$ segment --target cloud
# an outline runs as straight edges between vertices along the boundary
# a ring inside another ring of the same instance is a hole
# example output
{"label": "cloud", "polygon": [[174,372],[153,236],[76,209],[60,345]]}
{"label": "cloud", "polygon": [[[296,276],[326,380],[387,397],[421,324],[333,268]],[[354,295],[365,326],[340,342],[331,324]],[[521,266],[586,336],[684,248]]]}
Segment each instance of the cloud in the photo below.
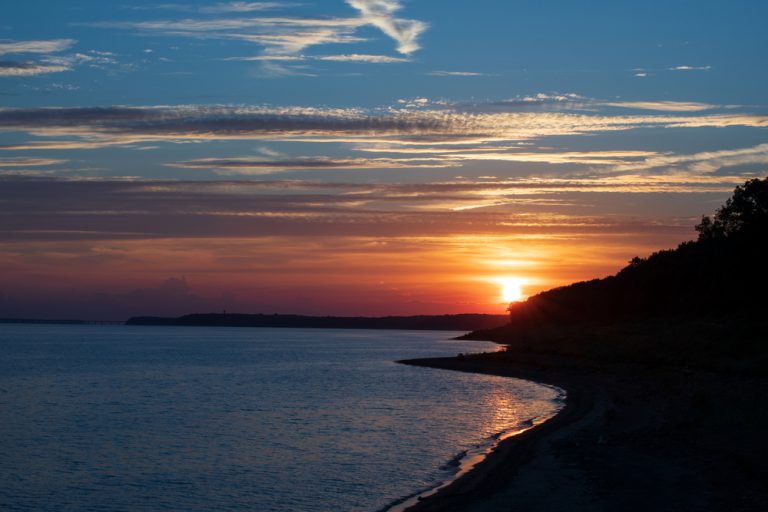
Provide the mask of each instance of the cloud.
{"label": "cloud", "polygon": [[321,55],[270,55],[262,55],[243,57],[230,57],[223,60],[232,61],[284,61],[288,62],[295,61],[307,61],[311,60],[322,61],[345,62],[385,63],[398,63],[409,62],[412,60],[408,58],[380,55],[356,54]]}
{"label": "cloud", "polygon": [[395,0],[346,0],[349,5],[360,11],[362,20],[378,28],[397,43],[397,51],[407,56],[420,48],[417,39],[428,27],[426,23],[416,20],[403,19],[392,16],[402,7],[399,1]]}
{"label": "cloud", "polygon": [[[725,197],[742,178],[731,176],[697,176],[674,174],[653,176],[602,176],[566,179],[545,177],[509,180],[497,179],[456,182],[415,183],[351,183],[284,181],[126,181],[0,178],[0,214],[6,221],[0,224],[0,240],[6,245],[15,240],[136,240],[202,238],[232,238],[247,239],[260,236],[305,237],[336,236],[441,236],[526,233],[541,237],[557,233],[605,233],[659,229],[651,219],[639,229],[637,219],[631,228],[624,222],[594,210],[595,194],[660,193],[685,194],[718,193]],[[690,219],[683,219],[680,223],[690,230]]]}
{"label": "cloud", "polygon": [[579,110],[587,108],[593,108],[589,103],[593,100],[574,93],[538,93],[533,95],[520,95],[510,98],[487,102],[458,104],[454,107],[472,111],[486,111],[490,112],[502,110],[544,110],[548,109],[555,110]]}
{"label": "cloud", "polygon": [[695,102],[661,101],[619,101],[615,102],[596,102],[600,105],[630,109],[649,110],[676,112],[694,112],[715,109],[717,105]]}
{"label": "cloud", "polygon": [[53,40],[35,40],[7,42],[0,42],[0,56],[8,54],[43,53],[54,53],[63,51],[69,48],[77,42],[72,39],[57,39]]}
{"label": "cloud", "polygon": [[0,158],[0,168],[17,167],[29,167],[48,166],[66,162],[67,160],[43,158],[17,157],[15,158]]}
{"label": "cloud", "polygon": [[301,5],[297,3],[279,2],[250,2],[234,1],[232,2],[222,2],[207,6],[198,6],[183,4],[168,3],[140,6],[124,6],[124,8],[134,10],[168,10],[186,12],[194,12],[218,14],[223,13],[246,13],[285,8]]}
{"label": "cloud", "polygon": [[[169,36],[208,39],[239,40],[254,43],[262,48],[264,59],[244,58],[238,60],[255,60],[272,61],[305,60],[305,57],[291,59],[287,57],[298,57],[305,50],[314,46],[329,44],[349,44],[363,42],[367,40],[355,34],[362,26],[373,25],[395,40],[400,54],[409,55],[418,49],[417,38],[428,27],[422,21],[394,18],[394,13],[401,8],[399,2],[392,0],[350,0],[346,2],[361,13],[358,17],[319,18],[275,16],[233,16],[239,14],[294,5],[271,2],[229,2],[201,8],[183,8],[202,13],[218,13],[231,14],[227,17],[172,20],[154,20],[134,22],[98,22],[82,24],[93,27],[127,29],[158,33]],[[391,57],[351,54],[344,60],[377,63],[400,62]],[[289,74],[290,68],[279,70],[279,66],[272,63],[272,70],[280,74]],[[159,7],[174,8],[177,4],[164,4]],[[328,58],[317,57],[313,60],[333,60]]]}
{"label": "cloud", "polygon": [[457,71],[446,71],[438,70],[427,73],[430,75],[435,76],[448,76],[467,77],[484,76],[484,74],[479,72]]}
{"label": "cloud", "polygon": [[[572,206],[581,214],[559,214],[573,198],[557,201],[555,197],[499,199],[499,206],[455,211],[446,208],[472,204],[470,197],[455,203],[449,196],[442,210],[394,211],[397,207],[372,203],[366,208],[346,203],[337,190],[274,182],[265,187],[256,183],[228,182],[202,183],[140,183],[56,182],[41,180],[26,184],[24,193],[16,183],[0,183],[0,200],[12,197],[20,209],[28,205],[51,207],[36,217],[0,224],[0,263],[7,271],[2,276],[6,297],[47,297],[53,308],[73,305],[73,313],[49,316],[76,316],[86,310],[113,319],[148,313],[147,305],[181,304],[187,311],[234,310],[231,304],[191,304],[181,300],[189,291],[177,281],[168,286],[178,294],[132,293],[134,309],[115,316],[114,297],[134,288],[154,291],[162,277],[188,275],[198,297],[219,297],[219,290],[231,290],[239,302],[244,296],[279,301],[282,292],[285,311],[295,310],[298,296],[312,288],[325,308],[329,297],[346,296],[354,299],[341,310],[359,306],[361,297],[382,295],[382,290],[360,291],[359,287],[374,275],[375,281],[424,283],[432,291],[435,283],[455,280],[455,275],[500,275],[523,266],[527,276],[566,274],[562,282],[573,281],[571,262],[577,261],[587,276],[608,272],[631,254],[642,254],[691,236],[690,219],[644,218],[584,214],[585,205]],[[101,295],[88,293],[88,302],[71,293],[97,282]],[[391,198],[425,192],[402,188],[387,192]],[[333,286],[319,290],[311,275],[323,275]],[[242,310],[273,312],[281,309],[250,304]],[[395,303],[409,302],[403,308],[413,308],[409,298],[394,298]],[[436,205],[442,191],[436,187],[431,205]],[[38,303],[26,311],[50,311]],[[48,211],[62,212],[46,223]],[[368,184],[341,189],[364,191]],[[493,203],[476,196],[473,204]],[[33,286],[39,288],[32,293],[22,291]],[[607,268],[594,269],[595,261]],[[467,311],[464,301],[456,308]],[[458,284],[466,293],[467,282]],[[269,197],[281,193],[290,197]],[[63,270],[52,275],[52,268]]]}
{"label": "cloud", "polygon": [[325,61],[348,62],[386,63],[395,63],[410,62],[409,58],[394,57],[382,55],[354,54],[342,54],[338,55],[334,55],[316,56],[311,58],[318,60]]}
{"label": "cloud", "polygon": [[402,107],[411,108],[423,108],[429,106],[431,102],[429,98],[421,97],[415,97],[417,98],[405,99],[400,99],[396,102]]}
{"label": "cloud", "polygon": [[290,55],[297,54],[312,46],[327,44],[345,44],[361,42],[365,40],[353,34],[361,24],[360,20],[352,18],[316,18],[260,17],[239,17],[232,18],[167,20],[134,22],[102,22],[88,23],[84,25],[105,28],[132,29],[144,32],[154,32],[169,36],[203,39],[237,40],[250,42],[262,47],[265,55]]}
{"label": "cloud", "polygon": [[[26,60],[20,61],[0,61],[0,76],[32,76],[69,71],[72,69],[72,59],[59,56],[48,55],[37,61]],[[30,53],[49,54],[64,51],[76,43],[74,39],[56,39],[54,40],[40,40],[0,42],[0,56],[12,54],[25,54]]]}
{"label": "cloud", "polygon": [[691,154],[661,154],[649,157],[635,163],[625,163],[616,167],[615,171],[644,171],[656,169],[662,169],[668,171],[675,170],[698,175],[715,173],[725,168],[748,165],[768,166],[768,144],[761,144],[752,147],[713,151],[708,151]]}
{"label": "cloud", "polygon": [[303,61],[307,60],[307,57],[303,55],[259,55],[255,56],[237,57],[231,57],[225,58],[222,60],[229,61]]}
{"label": "cloud", "polygon": [[246,41],[259,44],[265,47],[265,54],[274,55],[297,54],[310,47],[327,44],[345,44],[361,42],[365,40],[352,35],[348,29],[340,28],[317,27],[280,33],[260,34],[239,34],[235,33],[227,35],[226,38]]}
{"label": "cloud", "polygon": [[[84,53],[79,52],[71,54],[59,55],[47,55],[36,61],[0,61],[0,76],[29,76],[70,71],[75,67],[82,65],[93,68],[105,68],[109,66],[119,64],[114,53],[90,50]],[[37,45],[41,51],[46,45]],[[60,45],[61,49],[67,46]],[[34,43],[41,43],[44,41],[38,41]],[[54,45],[47,46],[54,47]]]}
{"label": "cloud", "polygon": [[284,8],[299,5],[281,2],[250,2],[236,1],[234,2],[219,3],[211,6],[204,7],[200,7],[198,11],[205,13],[244,13]]}
{"label": "cloud", "polygon": [[606,100],[586,97],[573,93],[560,94],[556,93],[539,93],[534,95],[522,96],[489,103],[490,106],[501,107],[519,108],[532,107],[549,108],[561,110],[564,108],[574,110],[595,110],[604,107],[612,107],[639,110],[650,110],[672,112],[694,112],[721,108],[717,105],[698,102],[670,101],[642,101],[620,100]]}
{"label": "cloud", "polygon": [[[402,166],[450,166],[459,161],[482,160],[569,163],[605,165],[653,156],[628,152],[577,152],[544,148],[535,151],[522,149],[520,145],[555,136],[580,136],[643,129],[745,127],[768,128],[768,117],[732,112],[725,114],[700,114],[690,105],[660,105],[671,110],[662,114],[622,115],[598,113],[490,111],[471,111],[462,106],[439,105],[418,99],[408,100],[400,106],[374,110],[290,107],[220,106],[188,106],[0,109],[0,131],[28,133],[28,140],[0,147],[4,151],[55,149],[88,149],[111,146],[132,147],[159,143],[195,143],[227,140],[272,141],[343,144],[368,152],[392,153],[386,166],[397,166],[392,158],[403,158]],[[414,162],[412,154],[418,154],[421,162]],[[363,168],[372,163],[358,162]],[[286,167],[275,161],[274,165],[280,168]],[[336,158],[336,162],[350,159]]]}
{"label": "cloud", "polygon": [[69,56],[57,57],[57,61],[63,64],[78,65],[85,65],[92,68],[103,68],[119,64],[113,53],[109,52],[101,52],[92,50],[85,53],[79,53],[79,52]]}
{"label": "cloud", "polygon": [[566,151],[559,150],[551,151],[525,152],[513,147],[487,147],[443,148],[381,147],[357,147],[358,151],[384,153],[421,154],[426,153],[442,157],[446,162],[475,161],[523,162],[559,164],[597,165],[618,165],[626,162],[655,156],[659,153],[646,151]]}
{"label": "cloud", "polygon": [[669,70],[674,71],[708,71],[712,69],[712,67],[708,65],[706,66],[697,66],[682,65],[676,66],[669,68]]}
{"label": "cloud", "polygon": [[25,61],[0,61],[0,76],[31,76],[69,71],[72,70],[70,66],[63,64],[53,64],[41,62]]}
{"label": "cloud", "polygon": [[168,164],[170,167],[215,169],[224,174],[259,174],[292,170],[335,169],[381,169],[426,167],[430,168],[454,166],[458,164],[439,159],[424,158],[420,159],[402,159],[380,158],[366,159],[362,158],[340,159],[335,159],[324,157],[309,157],[279,160],[256,159],[247,157],[234,157],[225,159],[215,158],[206,158]]}

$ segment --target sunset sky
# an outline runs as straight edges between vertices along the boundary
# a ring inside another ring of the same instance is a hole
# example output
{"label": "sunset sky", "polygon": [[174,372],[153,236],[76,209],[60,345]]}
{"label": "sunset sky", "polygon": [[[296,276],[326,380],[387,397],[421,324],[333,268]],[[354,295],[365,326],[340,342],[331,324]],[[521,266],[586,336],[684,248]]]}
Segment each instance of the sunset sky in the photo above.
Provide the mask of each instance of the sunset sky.
{"label": "sunset sky", "polygon": [[28,0],[5,2],[0,19],[0,317],[120,319],[142,314],[169,315],[214,311],[354,315],[504,313],[504,283],[520,283],[523,295],[616,272],[630,260],[696,237],[692,226],[726,199],[736,184],[768,174],[768,29],[768,1],[573,1],[335,0],[254,2],[174,1]]}

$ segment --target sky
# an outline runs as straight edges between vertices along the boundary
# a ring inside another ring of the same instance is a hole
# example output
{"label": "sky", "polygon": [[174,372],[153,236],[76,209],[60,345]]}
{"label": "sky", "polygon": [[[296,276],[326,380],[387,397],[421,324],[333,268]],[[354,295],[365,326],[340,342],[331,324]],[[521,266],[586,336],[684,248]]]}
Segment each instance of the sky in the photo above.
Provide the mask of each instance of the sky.
{"label": "sky", "polygon": [[215,311],[368,316],[505,312],[504,286],[519,285],[524,296],[573,282],[613,274],[629,261],[694,238],[696,221],[715,210],[739,183],[768,175],[767,3],[763,1],[649,0],[642,2],[590,1],[321,0],[296,2],[28,0],[4,5],[0,33],[0,317],[122,319],[135,315],[171,315]]}

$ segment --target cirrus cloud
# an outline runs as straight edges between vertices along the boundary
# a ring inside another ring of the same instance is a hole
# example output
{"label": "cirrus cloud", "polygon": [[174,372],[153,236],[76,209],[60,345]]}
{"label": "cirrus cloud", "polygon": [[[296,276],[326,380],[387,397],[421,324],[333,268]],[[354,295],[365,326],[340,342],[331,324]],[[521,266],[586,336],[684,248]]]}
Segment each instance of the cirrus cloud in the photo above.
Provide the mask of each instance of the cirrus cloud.
{"label": "cirrus cloud", "polygon": [[375,26],[396,42],[398,52],[408,55],[419,49],[418,38],[429,27],[426,23],[416,20],[397,18],[393,15],[403,7],[398,0],[346,0],[349,5],[360,11],[362,20],[367,24]]}
{"label": "cirrus cloud", "polygon": [[0,56],[8,54],[43,53],[54,53],[66,50],[77,42],[72,39],[55,39],[53,40],[34,40],[22,41],[0,42]]}
{"label": "cirrus cloud", "polygon": [[52,63],[28,61],[0,61],[0,76],[13,76],[18,77],[31,76],[70,71],[71,67],[67,65],[59,63]]}
{"label": "cirrus cloud", "polygon": [[[418,38],[427,29],[427,24],[417,20],[399,18],[394,15],[403,7],[398,0],[347,0],[347,4],[360,12],[358,17],[318,17],[260,16],[238,16],[234,15],[276,8],[282,5],[270,2],[232,2],[199,9],[199,13],[223,13],[231,16],[218,18],[192,18],[177,20],[154,20],[134,22],[90,22],[82,25],[93,27],[117,29],[130,29],[170,36],[209,39],[235,40],[251,42],[261,47],[264,56],[276,61],[283,57],[297,56],[303,51],[314,46],[330,44],[347,44],[363,42],[367,40],[355,34],[361,27],[374,26],[396,42],[398,52],[407,56],[419,49]],[[393,58],[368,59],[351,57],[346,61],[373,62],[394,62]],[[257,60],[244,58],[239,60]],[[294,4],[283,4],[288,7]]]}

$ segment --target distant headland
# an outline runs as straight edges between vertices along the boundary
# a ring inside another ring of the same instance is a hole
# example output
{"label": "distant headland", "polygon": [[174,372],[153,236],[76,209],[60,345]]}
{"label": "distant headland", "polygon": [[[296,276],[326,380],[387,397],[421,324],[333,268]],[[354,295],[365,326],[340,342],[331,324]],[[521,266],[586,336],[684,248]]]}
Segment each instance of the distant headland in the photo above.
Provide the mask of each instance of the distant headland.
{"label": "distant headland", "polygon": [[508,317],[504,315],[472,314],[402,316],[370,317],[307,316],[284,314],[244,314],[210,313],[208,314],[192,314],[174,318],[146,316],[130,318],[125,325],[164,326],[200,326],[235,327],[307,328],[362,329],[424,330],[467,331],[500,327],[508,322]]}
{"label": "distant headland", "polygon": [[0,318],[0,324],[35,324],[58,325],[121,325],[126,322],[121,321],[97,320],[86,321],[88,320],[74,319],[46,319],[24,318]]}

